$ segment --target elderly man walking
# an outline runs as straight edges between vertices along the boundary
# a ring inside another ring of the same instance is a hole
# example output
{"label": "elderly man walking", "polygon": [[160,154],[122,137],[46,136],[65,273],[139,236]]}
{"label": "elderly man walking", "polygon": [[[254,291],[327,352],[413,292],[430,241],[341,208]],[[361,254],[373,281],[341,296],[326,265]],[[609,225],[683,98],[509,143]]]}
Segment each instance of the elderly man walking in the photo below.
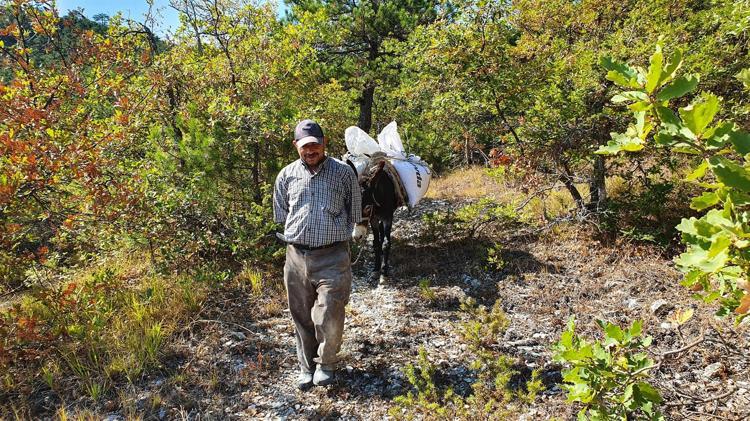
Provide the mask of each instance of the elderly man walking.
{"label": "elderly man walking", "polygon": [[294,144],[301,158],[281,169],[275,184],[273,202],[275,222],[284,224],[283,238],[287,243],[284,277],[290,311],[295,325],[297,354],[300,368],[298,387],[303,390],[313,385],[328,385],[334,381],[334,366],[341,346],[346,306],[350,297],[352,276],[348,241],[353,227],[361,219],[361,193],[354,171],[346,164],[326,156],[325,149],[327,141],[320,126],[312,120],[305,120],[296,125]]}

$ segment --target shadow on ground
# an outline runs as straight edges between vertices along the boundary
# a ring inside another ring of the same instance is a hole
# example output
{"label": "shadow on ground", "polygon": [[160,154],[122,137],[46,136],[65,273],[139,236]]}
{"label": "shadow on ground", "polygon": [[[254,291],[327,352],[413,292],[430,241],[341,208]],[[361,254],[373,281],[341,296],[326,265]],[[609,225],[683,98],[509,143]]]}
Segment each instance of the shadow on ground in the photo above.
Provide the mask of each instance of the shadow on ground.
{"label": "shadow on ground", "polygon": [[[497,283],[509,277],[517,278],[519,275],[537,273],[558,273],[558,267],[538,260],[530,253],[522,249],[523,244],[500,245],[500,258],[506,263],[502,270],[497,270],[488,265],[488,250],[497,244],[482,238],[458,238],[460,239],[429,243],[413,243],[394,238],[390,260],[391,274],[387,281],[388,286],[403,289],[420,286],[420,282],[426,279],[430,286],[457,286],[465,291],[467,295],[484,304],[492,304],[497,298]],[[367,244],[367,250],[362,255],[354,269],[357,275],[367,279],[372,273],[371,267],[374,259],[371,244]],[[457,308],[458,302],[447,302],[436,309],[453,310]],[[373,280],[371,287],[377,287],[377,280]]]}

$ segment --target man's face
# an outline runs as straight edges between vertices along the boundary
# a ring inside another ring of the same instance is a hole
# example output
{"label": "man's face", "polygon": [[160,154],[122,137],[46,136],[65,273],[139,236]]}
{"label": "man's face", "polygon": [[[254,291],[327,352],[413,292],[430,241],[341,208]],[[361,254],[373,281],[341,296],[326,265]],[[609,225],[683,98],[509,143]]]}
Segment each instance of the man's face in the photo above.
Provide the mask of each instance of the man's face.
{"label": "man's face", "polygon": [[295,140],[294,144],[299,154],[301,159],[309,166],[316,167],[322,161],[325,156],[325,146],[327,141],[324,137],[323,144],[319,144],[314,142],[305,144],[301,147],[297,147],[297,143]]}

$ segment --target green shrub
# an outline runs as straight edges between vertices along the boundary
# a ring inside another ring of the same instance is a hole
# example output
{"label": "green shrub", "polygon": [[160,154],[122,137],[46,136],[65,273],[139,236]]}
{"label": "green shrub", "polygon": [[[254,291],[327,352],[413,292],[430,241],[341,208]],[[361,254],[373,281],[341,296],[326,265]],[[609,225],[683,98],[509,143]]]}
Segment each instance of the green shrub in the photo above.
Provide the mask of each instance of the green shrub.
{"label": "green shrub", "polygon": [[414,391],[410,391],[405,395],[397,396],[393,401],[398,405],[390,410],[390,414],[399,419],[403,414],[401,410],[405,408],[412,413],[407,412],[406,418],[412,418],[414,413],[418,413],[432,417],[444,418],[448,415],[449,409],[444,404],[451,401],[456,397],[450,388],[442,396],[435,384],[434,379],[436,368],[428,359],[424,348],[420,346],[416,364],[408,363],[404,369],[404,373],[409,383],[414,389]]}
{"label": "green shrub", "polygon": [[421,297],[430,303],[434,303],[437,299],[437,295],[434,290],[430,286],[430,279],[424,278],[419,281],[419,285],[420,293]]}
{"label": "green shrub", "polygon": [[491,270],[499,271],[506,267],[506,263],[502,257],[502,247],[499,243],[495,243],[487,249],[487,264]]}
{"label": "green shrub", "polygon": [[625,330],[609,322],[597,321],[605,335],[601,342],[593,342],[580,337],[575,332],[575,321],[571,318],[567,329],[562,335],[560,340],[554,347],[555,359],[569,366],[563,373],[564,388],[568,391],[568,402],[580,402],[583,406],[578,415],[579,419],[599,420],[644,418],[654,420],[663,419],[656,407],[662,400],[658,391],[646,381],[650,371],[655,367],[654,361],[647,356],[646,351],[652,340],[650,336],[642,337],[642,320],[634,321],[630,328]]}
{"label": "green shrub", "polygon": [[721,109],[721,99],[713,94],[703,92],[686,105],[675,110],[670,101],[679,100],[697,88],[699,81],[699,75],[677,75],[683,61],[682,50],[677,49],[666,58],[661,45],[657,45],[651,58],[648,70],[618,62],[608,57],[603,58],[601,63],[608,71],[607,78],[626,90],[614,96],[612,102],[627,105],[635,118],[624,133],[612,133],[612,139],[596,153],[604,155],[641,151],[647,146],[663,148],[673,153],[701,157],[699,162],[685,179],[702,188],[703,193],[690,201],[690,208],[704,214],[700,217],[683,218],[677,228],[682,234],[682,241],[687,248],[675,261],[678,268],[685,273],[683,285],[702,292],[696,295],[706,302],[719,302],[717,315],[724,316],[735,313],[738,322],[750,313],[750,288],[746,271],[750,265],[748,220],[750,216],[747,207],[750,203],[750,134],[731,121],[715,120]]}
{"label": "green shrub", "polygon": [[492,223],[501,224],[513,224],[518,222],[521,218],[512,203],[499,203],[489,198],[483,198],[475,202],[464,206],[456,210],[438,211],[424,214],[422,220],[425,225],[424,233],[428,236],[423,240],[430,241],[436,240],[436,233],[441,233],[441,238],[447,238],[458,236],[473,238],[481,228]]}
{"label": "green shrub", "polygon": [[[68,393],[83,394],[96,401],[112,393],[113,388],[124,381],[133,382],[139,379],[145,371],[159,367],[163,350],[172,334],[186,319],[200,310],[209,288],[222,286],[228,277],[227,273],[204,270],[195,275],[183,274],[175,278],[166,278],[130,265],[138,263],[124,260],[75,277],[70,281],[51,287],[36,286],[34,292],[0,313],[0,368],[4,374],[0,388],[0,400],[24,407],[28,391],[42,384],[66,399]],[[5,408],[0,407],[0,417]]]}
{"label": "green shrub", "polygon": [[435,384],[438,368],[428,360],[425,350],[421,348],[416,364],[408,364],[403,371],[414,390],[394,399],[396,406],[389,412],[393,417],[411,419],[417,417],[436,419],[507,419],[534,402],[538,393],[544,388],[537,370],[533,371],[528,379],[524,381],[518,360],[498,352],[497,345],[510,324],[498,301],[490,310],[483,306],[478,306],[470,299],[462,303],[462,309],[466,312],[468,320],[456,325],[457,333],[468,346],[469,350],[474,358],[468,366],[476,375],[470,396],[463,397],[455,393],[453,388]]}

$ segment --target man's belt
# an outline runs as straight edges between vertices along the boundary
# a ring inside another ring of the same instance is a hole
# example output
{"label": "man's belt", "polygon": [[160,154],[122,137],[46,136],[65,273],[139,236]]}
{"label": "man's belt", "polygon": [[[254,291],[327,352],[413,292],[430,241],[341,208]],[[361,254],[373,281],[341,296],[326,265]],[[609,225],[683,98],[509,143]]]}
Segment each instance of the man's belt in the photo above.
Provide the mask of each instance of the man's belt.
{"label": "man's belt", "polygon": [[292,246],[300,250],[307,251],[329,248],[339,245],[345,242],[346,241],[340,241],[329,244],[320,246],[309,246],[300,244],[290,243]]}

